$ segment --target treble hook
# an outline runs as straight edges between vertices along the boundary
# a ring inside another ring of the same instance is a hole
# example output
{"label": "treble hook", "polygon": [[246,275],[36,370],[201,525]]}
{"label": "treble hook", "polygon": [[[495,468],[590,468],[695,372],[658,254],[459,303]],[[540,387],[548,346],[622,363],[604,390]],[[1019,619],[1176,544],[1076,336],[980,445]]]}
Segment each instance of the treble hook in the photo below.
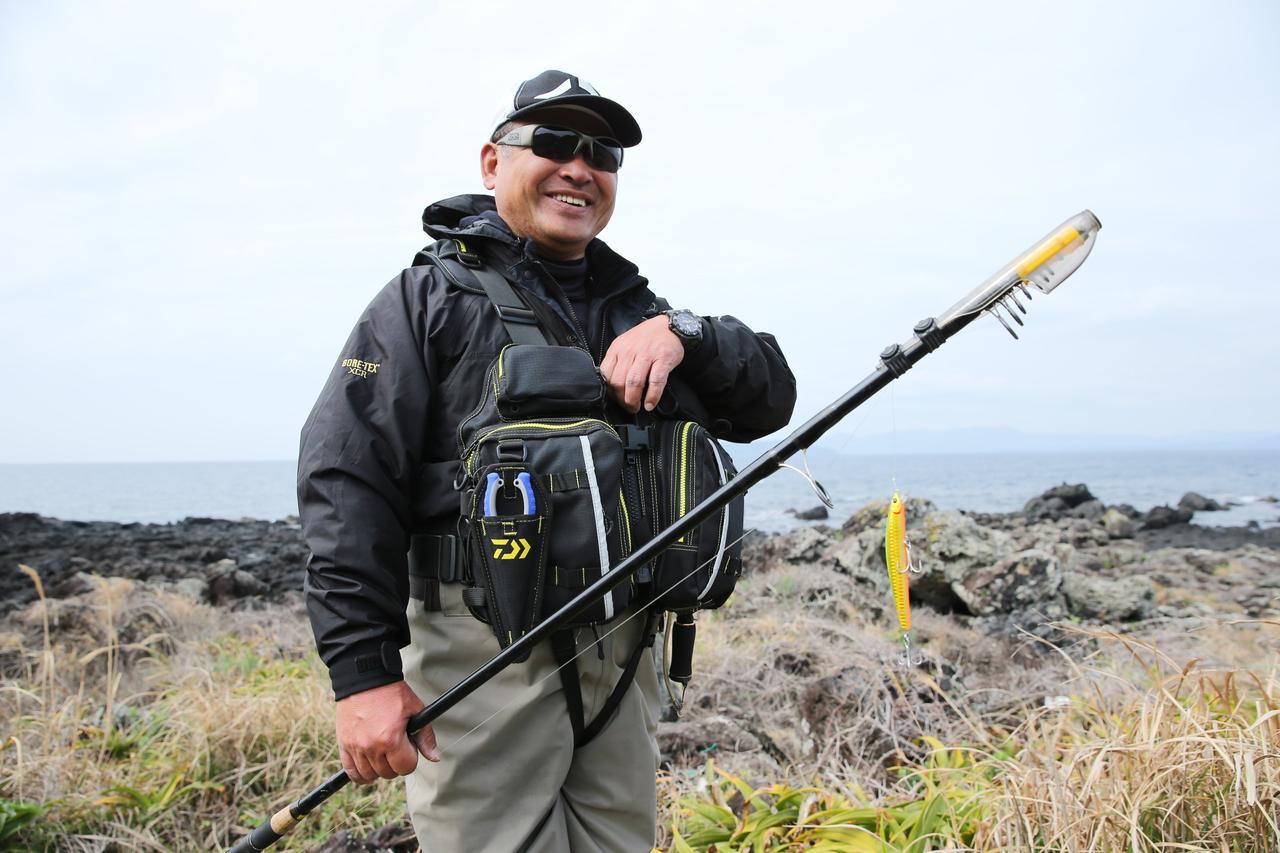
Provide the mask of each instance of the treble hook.
{"label": "treble hook", "polygon": [[921,655],[913,657],[909,633],[903,632],[901,636],[901,640],[903,647],[903,653],[896,659],[899,665],[905,667],[919,666],[924,663],[924,656]]}
{"label": "treble hook", "polygon": [[904,539],[904,549],[906,553],[906,565],[899,571],[903,573],[920,574],[923,572],[923,567],[917,564],[913,556],[911,543],[909,537]]}

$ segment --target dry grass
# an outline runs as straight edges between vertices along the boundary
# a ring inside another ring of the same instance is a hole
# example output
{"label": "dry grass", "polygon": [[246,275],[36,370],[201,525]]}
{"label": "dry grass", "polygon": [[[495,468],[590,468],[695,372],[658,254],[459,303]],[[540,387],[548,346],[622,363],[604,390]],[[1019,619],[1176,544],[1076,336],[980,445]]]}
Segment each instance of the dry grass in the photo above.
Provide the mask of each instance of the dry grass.
{"label": "dry grass", "polygon": [[[250,826],[335,769],[331,695],[299,611],[233,613],[204,606],[180,595],[140,589],[124,579],[100,580],[98,593],[66,601],[43,602],[27,613],[23,631],[0,638],[3,681],[0,690],[3,748],[0,752],[0,802],[38,806],[41,816],[18,831],[0,822],[0,840],[23,849],[94,850],[203,850],[227,846],[236,826]],[[331,807],[280,849],[298,849],[340,827],[364,832],[404,813],[401,787],[385,785],[342,793]]]}
{"label": "dry grass", "polygon": [[[1014,734],[1018,753],[996,764],[1000,810],[991,838],[1011,847],[1084,850],[1273,850],[1280,849],[1280,680],[1274,660],[1264,672],[1252,668],[1200,670],[1195,660],[1179,663],[1150,642],[1105,633],[1101,636],[1131,658],[1130,665],[1079,667],[1069,706],[1032,715]],[[1250,630],[1242,626],[1240,631],[1217,630],[1208,634],[1237,645]]]}
{"label": "dry grass", "polygon": [[[673,768],[658,778],[666,813],[664,848],[679,850],[1280,850],[1280,679],[1276,658],[1280,625],[1264,622],[1151,625],[1139,636],[1064,627],[1068,642],[1057,648],[1030,637],[1001,640],[924,611],[916,616],[920,666],[902,667],[888,622],[847,577],[817,569],[782,569],[748,578],[731,607],[700,620],[698,657],[688,719],[719,714],[738,721],[768,746],[753,752],[709,751],[706,765]],[[298,603],[261,612],[230,612],[120,580],[102,580],[95,594],[37,605],[0,633],[0,847],[71,850],[186,850],[218,848],[333,770],[332,702]],[[404,814],[400,785],[345,790],[280,847],[301,850],[341,828],[361,835]]]}
{"label": "dry grass", "polygon": [[[1058,625],[1062,648],[1031,637],[1007,642],[977,634],[948,618],[922,613],[916,624],[925,662],[909,669],[898,664],[891,635],[847,603],[858,600],[839,577],[785,568],[749,579],[742,597],[722,615],[702,621],[698,675],[708,681],[706,707],[746,709],[743,718],[781,747],[787,760],[775,763],[760,753],[716,755],[718,766],[705,773],[679,769],[661,779],[671,825],[666,845],[672,849],[847,850],[1280,850],[1280,624],[1257,621],[1148,626],[1142,636]],[[824,675],[825,704],[813,702],[812,680]],[[801,674],[789,672],[797,659],[806,662]]]}

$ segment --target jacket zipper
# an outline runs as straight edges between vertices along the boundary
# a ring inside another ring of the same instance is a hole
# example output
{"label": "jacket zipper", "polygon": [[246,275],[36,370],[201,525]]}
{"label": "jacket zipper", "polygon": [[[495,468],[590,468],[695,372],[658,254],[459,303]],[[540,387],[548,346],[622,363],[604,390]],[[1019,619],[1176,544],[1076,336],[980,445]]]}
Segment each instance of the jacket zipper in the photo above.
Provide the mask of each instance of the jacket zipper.
{"label": "jacket zipper", "polygon": [[554,289],[553,296],[570,317],[571,321],[569,325],[571,334],[576,335],[581,343],[580,348],[584,349],[592,358],[593,362],[598,363],[595,354],[591,352],[589,339],[585,331],[585,326],[577,316],[571,304],[559,282],[541,262],[535,259],[531,259],[531,263],[535,265]]}
{"label": "jacket zipper", "polygon": [[[599,301],[600,329],[600,353],[592,352],[590,339],[586,332],[586,324],[576,315],[571,303],[557,279],[538,260],[532,260],[555,288],[554,296],[571,319],[570,332],[579,336],[582,349],[586,350],[596,364],[602,362],[605,352],[605,338],[608,328],[608,309],[614,301],[629,291],[629,288],[613,292]],[[595,281],[588,272],[588,288]]]}

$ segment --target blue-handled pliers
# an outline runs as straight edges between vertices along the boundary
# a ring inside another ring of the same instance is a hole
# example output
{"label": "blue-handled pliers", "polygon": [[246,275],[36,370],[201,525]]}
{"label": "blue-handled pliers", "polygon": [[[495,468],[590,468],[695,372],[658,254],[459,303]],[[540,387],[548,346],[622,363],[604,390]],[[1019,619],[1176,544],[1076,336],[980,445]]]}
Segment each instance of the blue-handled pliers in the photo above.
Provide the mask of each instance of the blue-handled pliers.
{"label": "blue-handled pliers", "polygon": [[[483,508],[485,517],[493,517],[498,515],[497,508],[497,496],[498,490],[503,484],[503,480],[499,472],[491,472],[487,476]],[[529,472],[520,472],[516,474],[515,485],[521,495],[524,515],[531,515],[536,514],[536,500]]]}

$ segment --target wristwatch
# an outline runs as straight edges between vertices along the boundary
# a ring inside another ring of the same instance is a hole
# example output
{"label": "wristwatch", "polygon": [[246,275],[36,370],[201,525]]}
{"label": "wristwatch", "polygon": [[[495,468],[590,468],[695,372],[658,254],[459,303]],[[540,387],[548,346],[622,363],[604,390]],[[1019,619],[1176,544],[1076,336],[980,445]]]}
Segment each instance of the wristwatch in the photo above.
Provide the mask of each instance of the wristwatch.
{"label": "wristwatch", "polygon": [[670,330],[679,338],[687,350],[697,346],[702,340],[702,322],[700,317],[686,309],[672,309],[662,312],[667,316]]}

